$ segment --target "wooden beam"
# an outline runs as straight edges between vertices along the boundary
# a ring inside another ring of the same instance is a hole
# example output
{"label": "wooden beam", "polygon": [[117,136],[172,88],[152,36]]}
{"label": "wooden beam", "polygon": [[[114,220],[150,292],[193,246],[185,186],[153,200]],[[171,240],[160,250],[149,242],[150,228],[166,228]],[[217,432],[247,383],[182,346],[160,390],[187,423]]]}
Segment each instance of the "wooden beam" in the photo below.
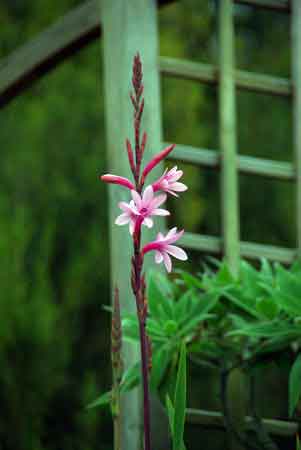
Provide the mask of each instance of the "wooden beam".
{"label": "wooden beam", "polygon": [[[239,246],[241,256],[251,260],[257,260],[264,257],[272,261],[276,261],[285,264],[291,264],[297,255],[297,250],[269,245],[240,241]],[[222,238],[217,237],[186,232],[181,239],[181,243],[185,248],[215,255],[222,255]]]}
{"label": "wooden beam", "polygon": [[234,43],[233,0],[221,0],[219,3],[218,13],[219,33],[219,66],[220,70],[219,77],[219,129],[221,172],[221,198],[223,239],[224,253],[230,268],[235,275],[239,269],[239,212],[238,189],[237,156],[236,107],[234,72]]}
{"label": "wooden beam", "polygon": [[[52,70],[59,64],[79,51],[93,41],[99,38],[101,34],[100,19],[100,5],[98,0],[88,0],[79,6],[73,9],[55,23],[36,36],[35,38],[16,50],[0,62],[0,106],[1,108],[32,85],[32,83]],[[163,6],[175,0],[159,0],[159,6]]]}
{"label": "wooden beam", "polygon": [[[146,130],[148,137],[145,154],[145,161],[149,160],[159,151],[162,140],[161,132],[160,79],[157,63],[158,55],[157,3],[153,0],[102,0],[105,98],[105,115],[107,142],[106,149],[108,165],[108,172],[132,178],[124,140],[128,137],[135,149],[133,122],[133,108],[129,96],[132,87],[131,83],[133,58],[138,51],[141,54],[145,104],[142,121],[142,132]],[[118,283],[122,311],[136,314],[136,306],[131,287],[130,263],[133,252],[133,244],[127,228],[116,227],[115,220],[120,213],[118,205],[120,201],[129,201],[130,192],[115,185],[109,185],[109,217],[111,274],[112,288]],[[140,436],[141,430],[141,406],[139,392],[136,388],[122,397],[122,445],[124,449],[136,450],[141,448]],[[157,431],[152,437],[152,449],[159,447],[156,437],[167,435],[168,425],[158,410],[153,415],[153,429]],[[132,367],[140,358],[140,350],[135,345],[124,343],[123,347],[125,368]],[[143,229],[143,240],[149,241],[153,238],[159,223],[163,226],[164,222],[162,217],[160,221],[156,219],[155,230]],[[147,182],[152,182],[152,177],[157,178],[162,172],[162,167],[157,166]],[[144,263],[145,274],[149,273],[149,265],[153,264],[150,259]]]}
{"label": "wooden beam", "polygon": [[[203,426],[208,427],[212,427],[225,428],[223,415],[217,411],[211,411],[192,409],[188,408],[186,411],[187,422],[190,424]],[[291,437],[295,436],[299,429],[298,423],[289,421],[269,419],[264,418],[262,421],[265,428],[268,433],[278,436]],[[250,415],[245,418],[246,427],[250,426],[252,422]]]}
{"label": "wooden beam", "polygon": [[288,0],[235,0],[235,3],[245,5],[266,9],[274,11],[283,12],[290,12],[290,5]]}
{"label": "wooden beam", "polygon": [[[273,179],[292,181],[296,179],[296,172],[292,163],[277,161],[241,155],[237,155],[237,167],[240,173],[261,176]],[[170,160],[179,160],[188,163],[217,170],[220,170],[220,152],[201,148],[196,148],[191,146],[177,145],[168,158]],[[168,143],[164,143],[164,145],[171,145]]]}
{"label": "wooden beam", "polygon": [[[0,62],[0,107],[5,105],[33,84],[33,82],[49,72],[60,63],[79,51],[101,35],[99,7],[97,0],[90,0],[75,8],[32,40],[24,45]],[[160,58],[160,69],[162,73],[201,81],[216,84],[218,79],[218,70],[213,66],[168,58]],[[291,84],[289,80],[263,75],[250,73],[245,71],[235,71],[236,86],[240,89],[246,89],[258,92],[263,92],[275,95],[286,96],[291,96]],[[235,0],[237,2],[265,7],[270,3],[266,0]],[[287,2],[274,0],[272,7],[285,10]],[[160,0],[159,5],[160,7],[175,0]]]}
{"label": "wooden beam", "polygon": [[[167,75],[176,78],[202,82],[208,84],[217,85],[219,78],[219,71],[218,67],[208,64],[192,62],[190,61],[174,58],[161,57],[159,61],[160,70],[163,75]],[[264,93],[278,96],[289,97],[292,95],[292,84],[290,80],[263,74],[259,74],[240,70],[235,70],[235,84],[238,89]]]}
{"label": "wooden beam", "polygon": [[297,240],[298,256],[301,257],[301,4],[300,0],[292,0],[291,30],[292,52],[292,71],[294,95],[293,102],[293,140],[296,177],[296,216]]}
{"label": "wooden beam", "polygon": [[32,40],[8,56],[5,60],[0,63],[0,106],[3,106],[27,88],[36,80],[51,70],[63,61],[100,36],[100,16],[98,12],[99,9],[97,0],[90,0],[67,14]]}

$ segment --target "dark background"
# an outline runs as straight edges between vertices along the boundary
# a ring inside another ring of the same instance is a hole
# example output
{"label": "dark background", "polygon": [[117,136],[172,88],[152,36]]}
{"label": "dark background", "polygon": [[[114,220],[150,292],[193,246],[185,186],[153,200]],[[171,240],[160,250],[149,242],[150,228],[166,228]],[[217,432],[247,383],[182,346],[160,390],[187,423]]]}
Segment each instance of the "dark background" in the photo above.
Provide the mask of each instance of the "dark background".
{"label": "dark background", "polygon": [[[1,186],[0,201],[0,450],[91,450],[112,448],[112,430],[109,412],[104,410],[85,410],[85,405],[110,387],[109,316],[102,308],[109,300],[109,260],[106,187],[97,181],[97,175],[106,171],[106,148],[104,132],[104,104],[102,54],[101,42],[97,41],[66,62],[0,111]],[[241,236],[243,240],[293,247],[295,242],[294,186],[289,183],[240,175]],[[162,97],[164,140],[218,150],[218,124],[217,93],[216,88],[162,77]],[[285,77],[290,77],[290,24],[288,15],[235,5],[236,45],[237,68]],[[240,91],[237,96],[238,138],[239,153],[278,160],[292,161],[292,117],[290,100]],[[218,60],[216,11],[215,2],[207,0],[182,0],[161,9],[159,13],[160,55],[216,64]],[[34,36],[80,2],[69,0],[0,0],[0,56],[4,57]],[[173,201],[171,205],[175,212],[174,221],[188,231],[220,235],[220,202],[218,174],[181,163],[185,171],[185,181],[189,188],[184,201]],[[198,399],[195,406],[208,407],[200,389],[201,378],[194,374],[195,381],[191,386],[191,399]],[[214,433],[212,444],[219,436]]]}

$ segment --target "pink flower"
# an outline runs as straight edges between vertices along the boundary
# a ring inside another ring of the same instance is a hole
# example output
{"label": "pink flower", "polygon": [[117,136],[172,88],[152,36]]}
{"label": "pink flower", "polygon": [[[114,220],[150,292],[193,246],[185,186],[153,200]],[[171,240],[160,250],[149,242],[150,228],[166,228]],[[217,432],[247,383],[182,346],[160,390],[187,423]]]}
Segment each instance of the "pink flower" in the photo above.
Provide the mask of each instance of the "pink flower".
{"label": "pink flower", "polygon": [[144,184],[144,181],[149,172],[165,158],[166,158],[169,153],[174,149],[175,145],[176,144],[172,144],[164,149],[159,153],[153,157],[153,158],[145,167],[142,174],[142,180]]}
{"label": "pink flower", "polygon": [[124,177],[114,175],[110,174],[105,174],[100,177],[102,181],[109,183],[122,185],[122,186],[126,187],[131,190],[135,188],[134,187],[133,183],[131,183],[131,181]]}
{"label": "pink flower", "polygon": [[131,203],[121,202],[119,203],[119,207],[124,211],[121,215],[116,218],[115,224],[119,225],[123,225],[129,223],[130,234],[133,234],[136,222],[141,220],[141,223],[145,225],[150,229],[153,225],[153,221],[150,216],[155,215],[161,216],[165,216],[170,214],[167,210],[158,208],[166,199],[166,194],[161,194],[155,197],[152,186],[148,186],[144,191],[142,197],[134,190],[131,191],[132,197]]}
{"label": "pink flower", "polygon": [[172,266],[171,259],[169,255],[171,255],[180,260],[187,260],[187,255],[185,251],[178,246],[170,245],[178,240],[183,234],[184,230],[178,232],[176,227],[170,230],[165,237],[162,233],[158,233],[156,240],[149,243],[144,246],[142,250],[143,255],[153,250],[155,251],[155,262],[158,264],[163,261],[168,272],[171,272]]}
{"label": "pink flower", "polygon": [[177,170],[177,165],[170,170],[166,169],[162,176],[156,181],[152,185],[154,192],[161,190],[169,193],[174,196],[179,197],[175,192],[182,192],[188,189],[186,185],[177,181],[180,179],[183,174],[183,170]]}

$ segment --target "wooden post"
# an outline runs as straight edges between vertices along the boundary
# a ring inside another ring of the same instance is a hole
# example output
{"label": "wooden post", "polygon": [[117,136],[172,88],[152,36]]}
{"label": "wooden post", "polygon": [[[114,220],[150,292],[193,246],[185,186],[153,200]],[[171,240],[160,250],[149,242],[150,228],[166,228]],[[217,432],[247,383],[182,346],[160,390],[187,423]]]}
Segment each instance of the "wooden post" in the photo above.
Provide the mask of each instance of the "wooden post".
{"label": "wooden post", "polygon": [[293,140],[296,176],[296,199],[297,229],[297,242],[298,256],[301,257],[301,4],[300,0],[292,0],[291,7],[292,7],[291,22],[292,50],[292,64],[293,98]]}
{"label": "wooden post", "polygon": [[[234,44],[233,5],[232,0],[220,0],[219,5],[219,49],[220,53],[219,62],[220,85],[219,90],[220,133],[221,181],[222,211],[223,243],[225,257],[233,274],[236,275],[239,269],[239,220],[238,185],[236,130],[235,87]],[[236,370],[230,376],[228,382],[228,387],[229,411],[235,427],[239,433],[243,432],[244,425],[245,409],[246,406],[243,392],[245,388],[243,376],[241,372]],[[243,450],[242,445],[232,436],[229,443],[231,450]]]}
{"label": "wooden post", "polygon": [[[153,154],[161,151],[161,121],[158,62],[157,23],[157,3],[152,0],[101,0],[101,14],[103,26],[103,36],[105,87],[105,115],[106,119],[108,172],[124,176],[131,177],[126,154],[125,140],[128,136],[133,144],[133,110],[129,97],[129,93],[132,88],[131,83],[133,57],[139,51],[143,66],[143,76],[145,103],[142,126],[147,131],[148,139],[145,154],[145,161],[149,160]],[[111,269],[112,284],[118,283],[122,311],[136,312],[134,298],[130,288],[130,258],[132,254],[132,244],[127,227],[117,227],[114,223],[116,216],[121,213],[117,205],[121,200],[130,201],[130,192],[117,186],[109,185],[109,201]],[[142,448],[139,439],[142,413],[140,407],[140,400],[139,391],[135,390],[123,397],[122,406],[122,449],[136,450]],[[141,359],[138,347],[124,344],[124,359],[126,368]],[[155,233],[154,229],[147,231],[143,226],[143,235],[147,239],[154,238]]]}
{"label": "wooden post", "polygon": [[238,269],[239,253],[239,217],[238,194],[237,154],[236,143],[236,121],[235,98],[234,57],[233,23],[232,6],[232,0],[221,0],[219,7],[219,33],[220,63],[219,70],[220,76],[219,99],[220,125],[221,179],[223,240],[225,256],[233,272],[237,273]]}

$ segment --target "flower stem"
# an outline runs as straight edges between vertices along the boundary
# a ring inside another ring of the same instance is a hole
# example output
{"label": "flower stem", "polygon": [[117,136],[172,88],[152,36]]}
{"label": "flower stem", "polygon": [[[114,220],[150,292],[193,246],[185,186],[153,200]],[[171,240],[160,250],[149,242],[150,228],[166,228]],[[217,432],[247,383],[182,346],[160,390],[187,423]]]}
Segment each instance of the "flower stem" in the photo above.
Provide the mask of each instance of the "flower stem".
{"label": "flower stem", "polygon": [[150,421],[150,411],[149,388],[149,378],[148,373],[149,353],[146,330],[147,308],[147,304],[145,298],[145,287],[144,278],[142,274],[143,257],[140,249],[141,241],[141,223],[137,223],[134,235],[134,255],[132,261],[132,286],[136,301],[137,313],[139,324],[140,347],[141,355],[141,367],[143,390],[143,406],[144,428],[144,450],[151,450]]}
{"label": "flower stem", "polygon": [[144,450],[151,450],[150,422],[150,406],[149,393],[148,370],[148,365],[147,342],[145,328],[145,323],[139,321],[140,338],[141,354],[142,379],[143,381],[143,405],[144,427]]}
{"label": "flower stem", "polygon": [[[150,421],[150,409],[148,371],[150,355],[149,354],[149,344],[146,332],[147,306],[145,295],[145,287],[144,276],[142,275],[143,255],[141,249],[141,226],[144,218],[140,216],[136,221],[133,235],[134,253],[132,260],[132,276],[131,280],[133,292],[136,300],[137,313],[139,324],[140,347],[141,355],[141,366],[143,390],[143,406],[144,428],[144,450],[151,450]],[[135,179],[136,191],[141,194],[143,184],[140,179],[141,162],[146,143],[146,133],[143,134],[142,141],[140,145],[140,132],[141,120],[144,108],[142,76],[142,65],[139,53],[134,56],[132,84],[135,92],[130,95],[134,109],[134,119],[133,123],[134,127],[135,143],[135,164],[133,161],[133,151],[127,143],[127,149],[130,165]]]}

